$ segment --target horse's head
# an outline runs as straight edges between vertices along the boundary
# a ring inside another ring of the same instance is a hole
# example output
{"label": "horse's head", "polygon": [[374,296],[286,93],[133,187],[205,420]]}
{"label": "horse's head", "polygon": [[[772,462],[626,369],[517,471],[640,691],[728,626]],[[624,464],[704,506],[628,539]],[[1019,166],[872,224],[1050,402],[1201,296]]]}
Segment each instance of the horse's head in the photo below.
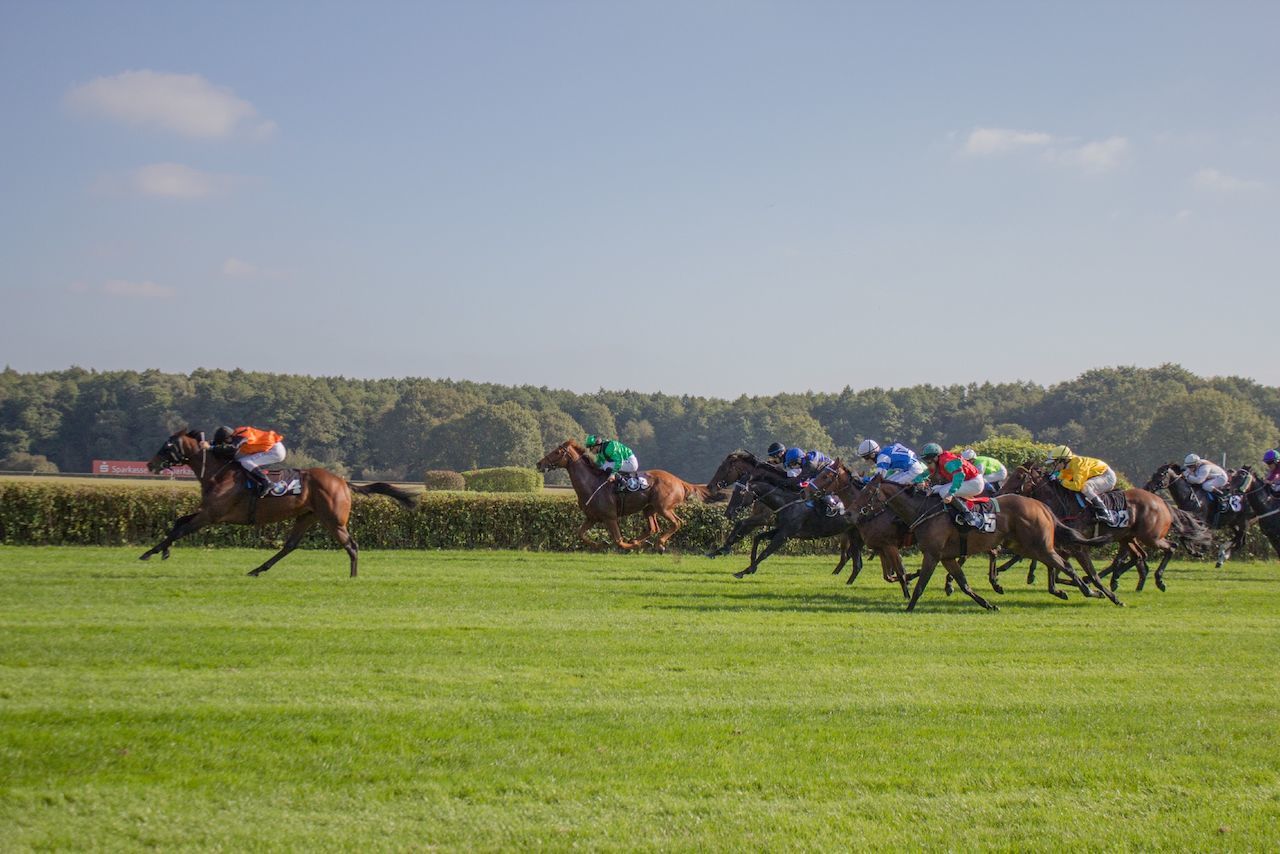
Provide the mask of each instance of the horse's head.
{"label": "horse's head", "polygon": [[759,463],[755,456],[746,450],[737,450],[727,455],[711,478],[707,482],[707,487],[712,490],[719,490],[749,474]]}
{"label": "horse's head", "polygon": [[810,480],[810,488],[814,491],[824,493],[833,493],[842,491],[852,483],[852,474],[843,463],[841,458],[836,458],[833,462],[822,470]]}
{"label": "horse's head", "polygon": [[1025,463],[1015,469],[1001,486],[998,494],[1028,496],[1040,485],[1044,482],[1045,474],[1037,463]]}
{"label": "horse's head", "polygon": [[1233,490],[1244,493],[1249,491],[1256,481],[1256,477],[1249,466],[1243,466],[1236,470],[1231,477],[1230,484]]}
{"label": "horse's head", "polygon": [[726,517],[733,520],[757,500],[757,494],[750,482],[742,480],[735,483],[733,492],[726,510]]}
{"label": "horse's head", "polygon": [[1183,473],[1182,467],[1175,463],[1167,463],[1157,468],[1143,488],[1149,492],[1155,492],[1164,489],[1168,489]]}
{"label": "horse's head", "polygon": [[874,516],[884,509],[884,497],[882,491],[884,485],[883,474],[877,473],[855,494],[852,501],[848,503],[848,512],[864,517]]}
{"label": "horse's head", "polygon": [[555,468],[568,468],[570,464],[585,453],[585,449],[572,440],[567,440],[560,445],[550,451],[536,464],[536,468],[539,472],[544,473]]}
{"label": "horse's head", "polygon": [[153,473],[158,474],[166,469],[187,464],[199,453],[200,443],[205,435],[199,431],[181,431],[170,436],[157,452],[147,463],[147,469]]}

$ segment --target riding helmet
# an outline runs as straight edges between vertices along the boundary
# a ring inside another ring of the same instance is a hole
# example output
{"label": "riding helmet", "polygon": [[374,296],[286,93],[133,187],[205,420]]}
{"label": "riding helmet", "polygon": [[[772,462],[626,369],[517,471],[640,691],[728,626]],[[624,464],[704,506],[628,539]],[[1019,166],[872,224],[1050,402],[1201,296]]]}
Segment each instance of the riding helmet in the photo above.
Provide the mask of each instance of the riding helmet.
{"label": "riding helmet", "polygon": [[1264,454],[1262,458],[1264,463],[1270,465],[1276,463],[1280,458],[1280,451],[1273,449],[1269,449]]}
{"label": "riding helmet", "polygon": [[231,441],[234,432],[232,428],[224,425],[217,428],[213,437],[213,444],[225,444]]}
{"label": "riding helmet", "polygon": [[1051,461],[1056,460],[1071,459],[1074,455],[1070,448],[1065,445],[1059,445],[1049,451],[1048,458]]}
{"label": "riding helmet", "polygon": [[972,448],[965,448],[961,455],[962,459],[969,461],[976,459],[977,455],[976,451]]}
{"label": "riding helmet", "polygon": [[1183,459],[1183,466],[1187,468],[1197,465],[1202,461],[1200,456],[1191,452]]}
{"label": "riding helmet", "polygon": [[781,443],[776,441],[769,445],[767,452],[767,457],[772,458],[782,456],[785,452],[785,446]]}
{"label": "riding helmet", "polygon": [[858,455],[863,458],[870,458],[878,454],[881,449],[878,443],[871,439],[864,439],[857,448]]}
{"label": "riding helmet", "polygon": [[930,442],[923,447],[920,455],[921,459],[929,459],[938,457],[942,452],[941,446],[936,443]]}
{"label": "riding helmet", "polygon": [[803,452],[799,447],[794,447],[785,451],[784,465],[789,468],[796,467],[801,463],[803,456]]}

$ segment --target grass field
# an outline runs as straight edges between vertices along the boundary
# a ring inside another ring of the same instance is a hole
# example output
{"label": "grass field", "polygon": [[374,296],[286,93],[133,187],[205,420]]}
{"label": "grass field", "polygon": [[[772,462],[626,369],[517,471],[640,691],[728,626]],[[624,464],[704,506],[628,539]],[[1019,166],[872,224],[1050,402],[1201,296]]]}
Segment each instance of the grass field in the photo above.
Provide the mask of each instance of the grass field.
{"label": "grass field", "polygon": [[913,615],[871,566],[851,589],[829,575],[827,559],[773,559],[752,579],[728,577],[742,562],[671,556],[365,551],[359,579],[349,579],[340,552],[298,552],[260,579],[243,577],[265,552],[182,548],[166,563],[135,561],[140,549],[0,548],[0,848],[396,849],[636,848],[713,849],[1118,849],[1275,850],[1280,843],[1280,564],[1173,565],[1168,593],[1122,587],[1125,609],[1075,596],[1065,604],[1015,582],[994,614],[932,586]]}

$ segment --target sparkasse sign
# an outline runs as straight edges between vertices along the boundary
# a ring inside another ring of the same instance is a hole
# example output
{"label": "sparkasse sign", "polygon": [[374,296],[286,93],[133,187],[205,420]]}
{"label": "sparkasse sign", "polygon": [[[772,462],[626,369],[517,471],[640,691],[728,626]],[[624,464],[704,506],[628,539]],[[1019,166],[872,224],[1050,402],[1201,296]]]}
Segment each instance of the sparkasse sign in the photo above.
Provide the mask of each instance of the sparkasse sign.
{"label": "sparkasse sign", "polygon": [[[118,476],[148,476],[153,474],[148,470],[146,461],[95,460],[92,465],[92,471],[93,475]],[[171,476],[181,478],[195,478],[194,472],[189,466],[177,466],[162,472]]]}

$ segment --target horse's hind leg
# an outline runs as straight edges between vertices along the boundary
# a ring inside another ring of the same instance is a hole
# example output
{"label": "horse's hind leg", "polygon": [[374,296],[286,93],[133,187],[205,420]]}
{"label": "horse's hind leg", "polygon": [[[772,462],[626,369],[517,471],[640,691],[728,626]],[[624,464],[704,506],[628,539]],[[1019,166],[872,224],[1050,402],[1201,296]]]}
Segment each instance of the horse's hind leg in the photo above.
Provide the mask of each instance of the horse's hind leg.
{"label": "horse's hind leg", "polygon": [[[753,546],[753,558],[751,564],[745,569],[733,575],[738,578],[756,572],[759,564],[776,551],[786,542],[790,535],[786,533],[780,527],[770,532],[758,535]],[[755,548],[765,536],[769,537],[769,543],[763,551],[759,553],[759,557],[754,557]]]}
{"label": "horse's hind leg", "polygon": [[[297,548],[306,532],[316,521],[316,516],[310,512],[296,520],[292,529],[280,550],[261,565],[247,574],[251,576],[257,576],[268,570],[276,563]],[[354,559],[353,557],[352,575],[354,575]]]}
{"label": "horse's hind leg", "polygon": [[1162,558],[1155,572],[1154,580],[1158,589],[1163,593],[1167,589],[1163,578],[1165,569],[1170,561],[1173,554],[1173,546],[1165,540],[1160,540],[1155,545],[1162,551]]}
{"label": "horse's hind leg", "polygon": [[658,552],[665,552],[667,544],[672,537],[679,531],[682,526],[682,522],[672,509],[668,508],[661,511],[661,516],[671,523],[671,528],[658,536],[655,547]]}

